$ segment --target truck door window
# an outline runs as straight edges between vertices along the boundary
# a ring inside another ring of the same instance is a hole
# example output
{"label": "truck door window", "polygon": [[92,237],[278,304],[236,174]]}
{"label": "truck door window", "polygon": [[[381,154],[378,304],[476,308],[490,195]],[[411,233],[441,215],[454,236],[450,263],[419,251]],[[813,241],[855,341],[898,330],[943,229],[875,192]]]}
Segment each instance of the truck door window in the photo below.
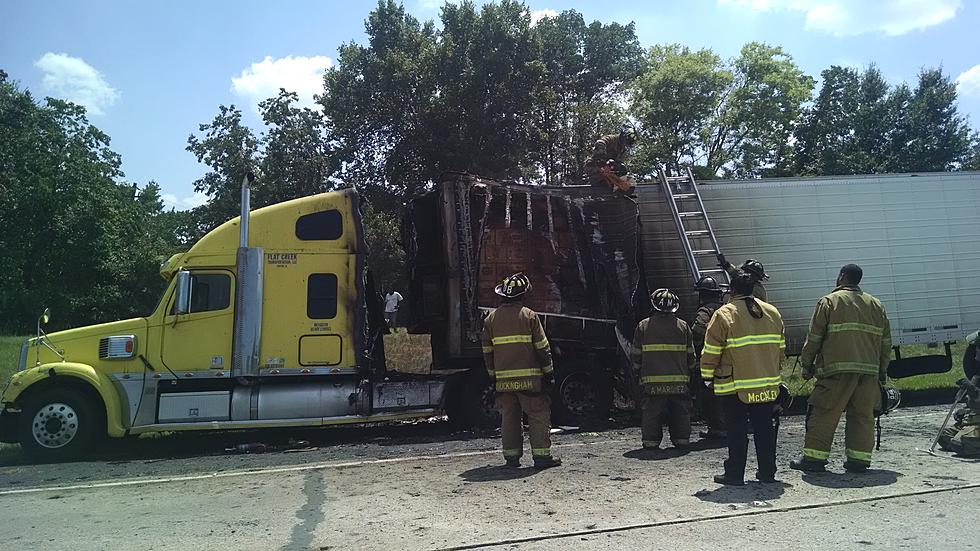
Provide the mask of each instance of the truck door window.
{"label": "truck door window", "polygon": [[303,240],[335,240],[341,237],[343,230],[343,221],[341,213],[334,208],[333,210],[321,211],[305,215],[298,218],[295,225],[295,232],[298,239]]}
{"label": "truck door window", "polygon": [[192,274],[190,313],[225,310],[230,306],[231,287],[231,276],[224,274],[206,273],[208,274]]}
{"label": "truck door window", "polygon": [[338,280],[336,274],[311,274],[308,279],[308,291],[307,314],[310,319],[328,319],[336,316],[337,308],[337,290]]}

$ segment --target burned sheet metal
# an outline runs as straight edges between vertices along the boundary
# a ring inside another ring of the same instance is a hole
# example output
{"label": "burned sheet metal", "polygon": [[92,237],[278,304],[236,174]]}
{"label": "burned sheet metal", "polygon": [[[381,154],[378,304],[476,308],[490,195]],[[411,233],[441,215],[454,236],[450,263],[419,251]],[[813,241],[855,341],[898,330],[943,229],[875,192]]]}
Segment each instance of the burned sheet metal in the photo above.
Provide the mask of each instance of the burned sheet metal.
{"label": "burned sheet metal", "polygon": [[[405,243],[413,244],[408,253],[411,275],[412,309],[411,330],[432,333],[434,342],[444,340],[450,349],[449,356],[477,355],[484,308],[495,307],[499,301],[492,289],[504,276],[523,271],[533,283],[526,305],[551,317],[565,317],[590,320],[612,320],[620,331],[631,336],[637,316],[636,296],[645,304],[646,288],[638,256],[638,208],[630,197],[591,187],[547,187],[505,184],[464,174],[448,174],[435,190],[412,201]],[[432,279],[443,276],[440,296],[432,296]],[[433,312],[446,312],[441,319]],[[605,340],[611,334],[602,330]]]}

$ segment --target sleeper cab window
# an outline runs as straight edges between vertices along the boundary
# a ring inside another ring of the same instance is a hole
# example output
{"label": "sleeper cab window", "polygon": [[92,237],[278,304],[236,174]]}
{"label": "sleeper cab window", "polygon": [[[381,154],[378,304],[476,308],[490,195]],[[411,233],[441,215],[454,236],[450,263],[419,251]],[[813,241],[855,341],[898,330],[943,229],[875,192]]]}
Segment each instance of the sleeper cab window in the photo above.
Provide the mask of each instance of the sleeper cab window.
{"label": "sleeper cab window", "polygon": [[297,219],[295,227],[295,232],[298,239],[306,241],[315,240],[335,240],[340,238],[343,232],[343,219],[340,211],[333,209],[313,213],[301,216]]}
{"label": "sleeper cab window", "polygon": [[[197,274],[191,273],[191,288],[190,313],[194,313],[225,310],[230,306],[231,289],[232,283],[230,275],[218,273],[203,273]],[[170,309],[173,315],[176,304]]]}
{"label": "sleeper cab window", "polygon": [[308,279],[307,286],[307,316],[311,319],[326,319],[335,318],[337,311],[337,292],[338,280],[336,274],[311,274]]}

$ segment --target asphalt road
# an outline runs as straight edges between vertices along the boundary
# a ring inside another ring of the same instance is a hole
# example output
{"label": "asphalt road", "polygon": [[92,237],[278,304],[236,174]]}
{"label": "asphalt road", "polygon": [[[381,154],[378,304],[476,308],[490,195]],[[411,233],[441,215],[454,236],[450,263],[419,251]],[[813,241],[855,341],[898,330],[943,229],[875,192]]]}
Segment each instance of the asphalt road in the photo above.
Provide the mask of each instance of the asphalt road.
{"label": "asphalt road", "polygon": [[[885,436],[872,470],[863,475],[845,474],[838,449],[828,474],[802,475],[785,467],[802,445],[802,417],[785,418],[780,435],[778,484],[751,483],[742,488],[720,487],[709,480],[720,468],[725,450],[701,445],[686,453],[640,454],[637,427],[555,435],[556,451],[567,464],[545,472],[501,469],[497,438],[449,433],[441,423],[353,430],[296,432],[288,435],[312,441],[304,450],[246,455],[224,453],[224,447],[262,437],[265,442],[286,444],[282,433],[181,437],[125,444],[96,461],[57,465],[9,465],[0,467],[0,538],[6,549],[458,549],[462,548],[523,549],[895,549],[974,548],[980,540],[975,514],[980,492],[980,470],[975,462],[915,451],[928,447],[944,414],[938,407],[900,409],[884,420]],[[747,473],[755,472],[752,458]]]}

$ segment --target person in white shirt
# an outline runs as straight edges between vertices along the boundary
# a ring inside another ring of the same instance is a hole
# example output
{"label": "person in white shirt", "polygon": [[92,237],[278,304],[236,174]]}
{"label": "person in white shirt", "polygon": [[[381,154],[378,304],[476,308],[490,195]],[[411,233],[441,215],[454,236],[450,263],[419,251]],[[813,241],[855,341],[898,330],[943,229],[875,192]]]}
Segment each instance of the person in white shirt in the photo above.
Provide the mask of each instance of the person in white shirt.
{"label": "person in white shirt", "polygon": [[394,290],[386,294],[385,299],[385,319],[390,329],[391,328],[395,328],[397,321],[397,315],[399,304],[403,299],[403,296],[397,291]]}

